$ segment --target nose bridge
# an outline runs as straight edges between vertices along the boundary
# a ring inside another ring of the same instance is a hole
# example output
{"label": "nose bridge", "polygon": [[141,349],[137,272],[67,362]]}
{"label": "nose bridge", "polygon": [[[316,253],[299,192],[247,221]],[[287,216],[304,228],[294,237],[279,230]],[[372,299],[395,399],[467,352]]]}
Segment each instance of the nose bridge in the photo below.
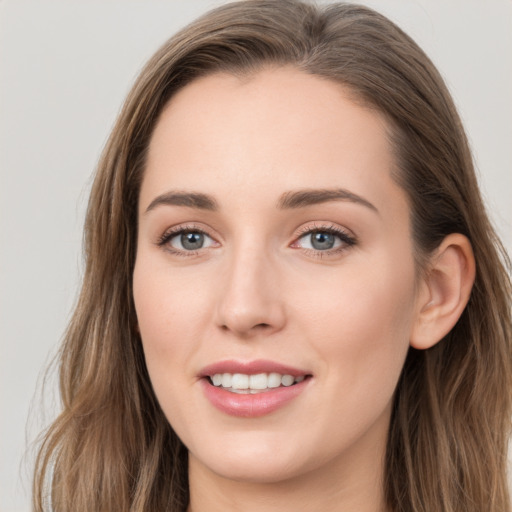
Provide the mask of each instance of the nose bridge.
{"label": "nose bridge", "polygon": [[282,328],[284,324],[284,306],[279,285],[279,272],[276,262],[262,244],[254,243],[254,239],[241,242],[232,248],[226,262],[225,277],[222,283],[221,299],[218,305],[218,323],[224,329],[243,336],[262,331],[273,332]]}

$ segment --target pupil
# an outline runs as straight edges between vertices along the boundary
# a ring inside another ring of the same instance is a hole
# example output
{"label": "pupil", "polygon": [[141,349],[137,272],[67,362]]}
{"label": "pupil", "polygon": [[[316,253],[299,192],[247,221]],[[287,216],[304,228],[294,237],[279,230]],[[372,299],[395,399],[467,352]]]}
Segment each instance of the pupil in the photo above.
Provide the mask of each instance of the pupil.
{"label": "pupil", "polygon": [[329,233],[323,232],[317,232],[311,235],[311,241],[313,248],[319,250],[323,250],[330,249],[334,246],[335,240],[334,235]]}
{"label": "pupil", "polygon": [[200,233],[194,233],[191,232],[187,233],[183,233],[181,236],[181,243],[184,249],[193,250],[199,249],[203,246],[204,240],[204,235]]}

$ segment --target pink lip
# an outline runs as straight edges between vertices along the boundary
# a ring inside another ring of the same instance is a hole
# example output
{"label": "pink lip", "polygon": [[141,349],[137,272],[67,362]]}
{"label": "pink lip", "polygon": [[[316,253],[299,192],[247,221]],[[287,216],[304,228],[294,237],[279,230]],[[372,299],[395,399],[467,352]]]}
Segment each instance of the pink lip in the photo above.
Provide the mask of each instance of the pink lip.
{"label": "pink lip", "polygon": [[220,373],[241,373],[248,374],[269,373],[273,372],[291,375],[295,377],[310,375],[306,372],[295,368],[270,361],[257,360],[252,362],[222,361],[205,367],[200,374],[203,392],[212,405],[222,412],[232,416],[249,418],[263,416],[279,409],[295,398],[305,390],[311,379],[307,378],[301,382],[287,387],[281,387],[255,394],[240,394],[231,392],[221,387],[212,385],[208,377]]}
{"label": "pink lip", "polygon": [[269,360],[256,360],[248,362],[229,360],[225,360],[209,365],[202,369],[199,375],[201,377],[206,377],[221,373],[241,373],[251,375],[262,373],[279,373],[283,375],[287,374],[296,377],[309,374],[310,372],[299,369]]}

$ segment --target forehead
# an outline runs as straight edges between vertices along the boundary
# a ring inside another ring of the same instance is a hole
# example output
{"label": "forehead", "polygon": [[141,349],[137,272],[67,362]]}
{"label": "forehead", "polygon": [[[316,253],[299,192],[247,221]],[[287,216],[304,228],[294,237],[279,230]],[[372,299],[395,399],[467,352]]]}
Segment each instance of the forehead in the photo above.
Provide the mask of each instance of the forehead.
{"label": "forehead", "polygon": [[389,127],[381,114],[358,104],[344,87],[330,80],[307,74],[293,68],[264,69],[244,79],[228,74],[220,73],[198,79],[180,90],[165,107],[156,126],[150,143],[146,172],[141,193],[141,203],[150,201],[152,196],[170,188],[183,189],[198,188],[207,193],[244,194],[248,197],[255,197],[255,191],[264,188],[269,201],[284,190],[298,188],[322,188],[343,187],[357,193],[373,196],[382,195],[384,189],[396,186],[391,177],[395,164],[388,134]]}

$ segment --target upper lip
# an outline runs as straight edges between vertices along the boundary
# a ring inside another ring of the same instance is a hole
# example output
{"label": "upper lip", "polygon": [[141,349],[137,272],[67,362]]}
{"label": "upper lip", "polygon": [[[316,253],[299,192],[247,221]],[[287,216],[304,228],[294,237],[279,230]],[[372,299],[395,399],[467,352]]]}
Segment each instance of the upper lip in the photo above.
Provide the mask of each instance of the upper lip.
{"label": "upper lip", "polygon": [[284,364],[278,362],[267,360],[239,361],[232,360],[224,360],[208,365],[202,369],[199,375],[201,378],[211,376],[216,374],[229,373],[233,374],[237,373],[251,375],[263,373],[278,373],[282,375],[290,375],[296,377],[309,375],[310,372]]}

